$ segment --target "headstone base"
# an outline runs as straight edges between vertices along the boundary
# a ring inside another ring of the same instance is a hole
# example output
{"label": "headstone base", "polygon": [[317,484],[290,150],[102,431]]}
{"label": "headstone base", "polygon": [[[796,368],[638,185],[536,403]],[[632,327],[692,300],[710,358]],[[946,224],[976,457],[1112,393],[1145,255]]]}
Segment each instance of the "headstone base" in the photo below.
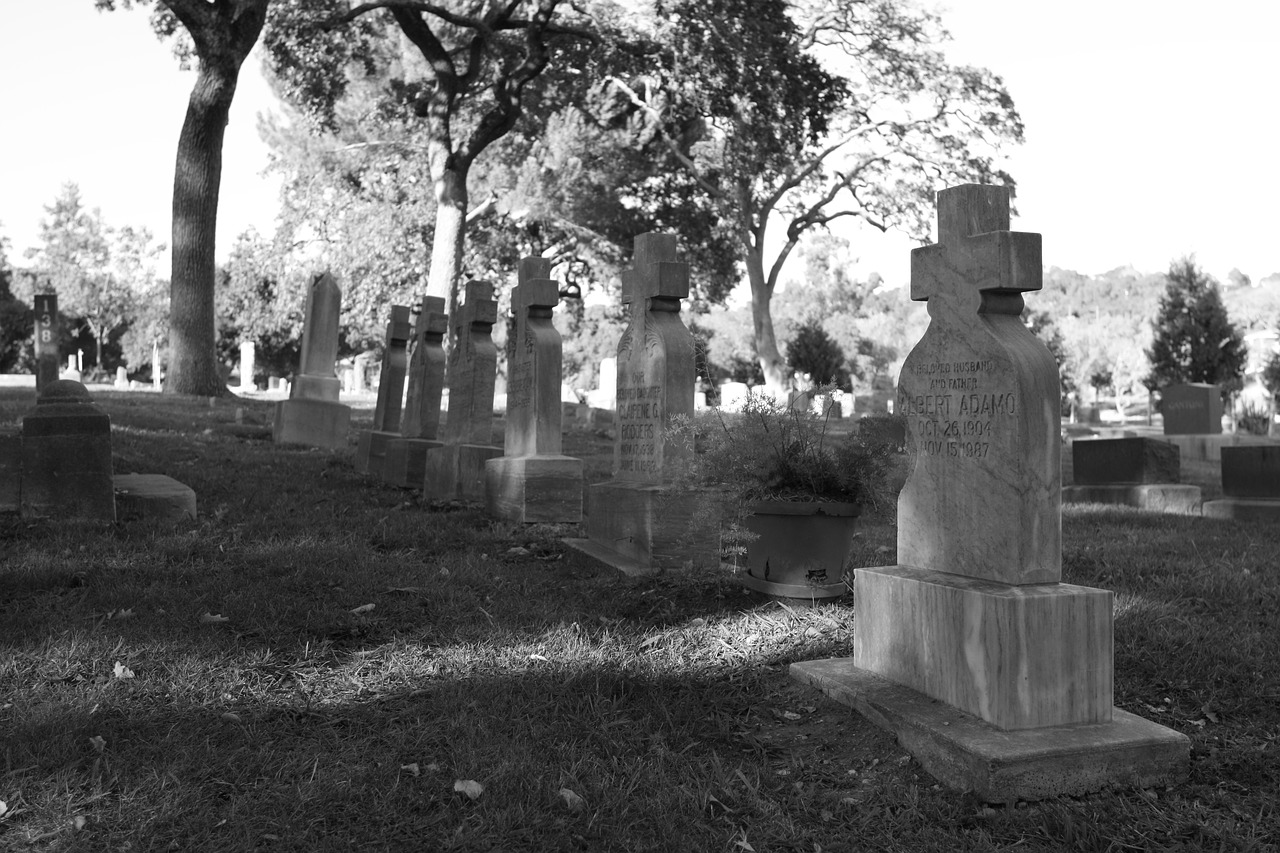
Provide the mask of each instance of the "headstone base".
{"label": "headstone base", "polygon": [[1175,514],[1201,514],[1201,489],[1196,486],[1181,484],[1145,484],[1141,485],[1101,485],[1067,486],[1062,488],[1062,503],[1094,503],[1129,506],[1148,511]]}
{"label": "headstone base", "polygon": [[442,442],[428,439],[415,439],[397,438],[387,441],[382,466],[382,479],[388,484],[406,488],[421,489],[426,473],[426,463],[430,451],[442,446]]}
{"label": "headstone base", "polygon": [[353,461],[354,468],[360,473],[377,478],[382,478],[387,449],[389,443],[400,438],[399,434],[394,432],[373,430],[361,430],[358,434],[358,441],[357,448]]}
{"label": "headstone base", "polygon": [[276,444],[297,444],[338,450],[347,446],[351,412],[350,407],[343,404],[322,400],[290,399],[276,403],[273,424],[273,439]]}
{"label": "headstone base", "polygon": [[21,486],[22,464],[21,456],[22,446],[21,434],[0,436],[0,513],[14,513],[19,512]]}
{"label": "headstone base", "polygon": [[712,490],[676,489],[659,485],[613,480],[589,486],[587,491],[586,524],[588,540],[567,540],[567,544],[632,576],[654,574],[667,570],[714,568],[719,566],[720,494]]}
{"label": "headstone base", "polygon": [[1012,730],[1106,722],[1112,710],[1112,592],[1062,583],[1013,585],[900,565],[855,570],[854,596],[858,606],[853,664],[978,717],[999,729]]}
{"label": "headstone base", "polygon": [[1226,498],[1205,502],[1202,509],[1203,516],[1209,518],[1254,521],[1280,522],[1280,499],[1269,500],[1257,499]]}
{"label": "headstone base", "polygon": [[165,475],[147,474],[127,474],[113,476],[117,516],[120,521],[156,521],[166,525],[172,525],[197,518],[197,496],[191,488]]}
{"label": "headstone base", "polygon": [[425,475],[422,485],[424,497],[431,500],[464,500],[484,502],[486,497],[486,462],[503,455],[503,448],[486,445],[462,444],[447,444],[428,455]]}
{"label": "headstone base", "polygon": [[519,457],[501,457],[485,462],[487,511],[496,517],[519,523],[579,523],[582,518],[583,490],[583,460],[561,455],[536,455]]}
{"label": "headstone base", "polygon": [[836,701],[855,709],[874,724],[896,735],[899,743],[938,781],[954,790],[971,792],[985,802],[1011,803],[1018,800],[1037,800],[1060,795],[1079,795],[1109,787],[1143,788],[1176,784],[1186,778],[1189,765],[1189,740],[1182,734],[1119,709],[1112,709],[1110,721],[1084,725],[1055,726],[1010,732],[999,730],[982,720],[855,666],[850,659],[828,659],[791,664],[788,672],[794,680],[816,687]]}

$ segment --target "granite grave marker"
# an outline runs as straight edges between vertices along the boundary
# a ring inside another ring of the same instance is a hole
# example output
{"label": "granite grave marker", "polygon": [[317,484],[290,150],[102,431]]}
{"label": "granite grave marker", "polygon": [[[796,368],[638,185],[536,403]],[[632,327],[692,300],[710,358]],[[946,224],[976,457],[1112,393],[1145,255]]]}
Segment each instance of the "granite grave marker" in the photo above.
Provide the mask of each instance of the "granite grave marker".
{"label": "granite grave marker", "polygon": [[341,292],[332,275],[326,272],[313,278],[308,291],[299,369],[289,388],[289,399],[276,403],[273,424],[273,440],[277,443],[289,443],[336,449],[346,446],[351,412],[349,407],[339,402],[340,384],[334,370],[338,351]]}
{"label": "granite grave marker", "polygon": [[1178,448],[1168,442],[1144,437],[1124,437],[1103,439],[1076,439],[1072,444],[1072,465],[1074,485],[1062,488],[1063,503],[1097,503],[1125,505],[1151,511],[1175,513],[1200,513],[1201,491],[1199,487],[1180,483],[1180,454]]}

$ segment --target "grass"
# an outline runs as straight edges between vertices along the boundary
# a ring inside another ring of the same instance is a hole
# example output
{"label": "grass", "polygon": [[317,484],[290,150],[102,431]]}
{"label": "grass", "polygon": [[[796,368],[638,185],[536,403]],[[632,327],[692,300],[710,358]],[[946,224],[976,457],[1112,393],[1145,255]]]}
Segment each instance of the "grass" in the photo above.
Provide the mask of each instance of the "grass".
{"label": "grass", "polygon": [[[0,849],[29,851],[616,850],[1271,850],[1280,846],[1280,746],[1280,537],[1267,525],[1159,516],[1085,505],[1064,512],[1064,579],[1116,591],[1116,704],[1188,734],[1194,744],[1190,780],[1170,790],[1122,791],[993,807],[939,788],[889,736],[785,675],[790,662],[852,653],[853,601],[816,608],[791,607],[750,596],[727,574],[631,579],[573,559],[559,543],[571,528],[497,523],[471,505],[421,503],[416,496],[355,475],[348,454],[277,448],[263,438],[268,406],[258,401],[185,402],[103,390],[96,397],[113,418],[117,472],[167,473],[197,490],[202,518],[171,531],[139,523],[102,527],[0,518],[0,841]],[[858,565],[892,563],[896,532],[890,518],[871,518],[856,556]],[[565,443],[598,479],[608,470],[609,442],[590,431],[572,430]],[[30,390],[0,389],[0,429],[32,405]],[[484,786],[475,800],[453,789],[460,779]]]}

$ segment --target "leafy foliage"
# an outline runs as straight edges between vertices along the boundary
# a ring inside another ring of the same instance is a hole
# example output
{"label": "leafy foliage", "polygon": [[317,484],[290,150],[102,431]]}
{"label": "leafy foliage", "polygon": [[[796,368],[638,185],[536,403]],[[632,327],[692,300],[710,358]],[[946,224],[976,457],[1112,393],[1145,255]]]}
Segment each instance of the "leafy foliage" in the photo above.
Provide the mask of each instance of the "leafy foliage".
{"label": "leafy foliage", "polygon": [[1168,282],[1153,323],[1154,337],[1148,355],[1152,368],[1145,381],[1149,388],[1155,389],[1174,384],[1193,382],[1220,384],[1226,394],[1240,389],[1247,355],[1242,334],[1231,322],[1216,282],[1199,268],[1190,257],[1172,262],[1167,277]]}
{"label": "leafy foliage", "polygon": [[787,361],[794,371],[807,375],[812,382],[821,385],[833,385],[847,391],[849,384],[849,374],[844,351],[826,332],[818,322],[810,321],[800,327],[786,348]]}

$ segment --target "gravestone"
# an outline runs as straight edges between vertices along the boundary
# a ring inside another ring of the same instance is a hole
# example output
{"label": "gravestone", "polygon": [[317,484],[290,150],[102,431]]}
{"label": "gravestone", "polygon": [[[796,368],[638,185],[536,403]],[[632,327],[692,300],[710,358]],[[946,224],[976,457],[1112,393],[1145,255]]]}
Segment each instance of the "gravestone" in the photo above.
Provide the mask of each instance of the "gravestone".
{"label": "gravestone", "polygon": [[37,395],[50,383],[58,380],[60,364],[58,345],[60,334],[60,321],[58,313],[56,294],[38,294],[33,297],[35,323],[34,336],[34,348],[36,363],[36,383]]}
{"label": "gravestone", "polygon": [[676,239],[673,235],[650,233],[636,237],[633,267],[622,274],[623,302],[630,306],[630,318],[618,345],[613,479],[587,488],[587,540],[568,540],[573,547],[629,574],[646,574],[673,568],[718,566],[718,502],[702,491],[671,486],[672,475],[682,470],[693,452],[689,442],[669,436],[673,417],[694,415],[695,366],[693,337],[679,318],[680,306],[689,291],[689,266],[676,260]]}
{"label": "gravestone", "polygon": [[276,403],[273,426],[273,440],[277,443],[289,443],[336,449],[347,446],[351,409],[339,402],[340,383],[334,371],[337,356],[341,292],[331,274],[326,272],[313,278],[308,292],[299,370],[289,388],[289,399]]}
{"label": "gravestone", "polygon": [[400,430],[405,380],[408,368],[408,345],[412,330],[408,306],[392,305],[390,318],[386,328],[386,340],[381,367],[373,425],[372,429],[360,431],[353,465],[357,471],[377,477],[382,477],[388,442],[400,437]]}
{"label": "gravestone", "polygon": [[466,283],[465,301],[452,321],[456,340],[447,369],[449,404],[441,439],[444,445],[428,454],[423,485],[424,497],[437,500],[460,499],[479,501],[485,500],[485,462],[502,454],[502,449],[492,444],[497,352],[491,337],[492,328],[498,317],[493,285],[479,280]]}
{"label": "gravestone", "polygon": [[128,390],[130,387],[130,382],[128,378],[127,369],[123,366],[117,366],[116,375],[114,383],[114,387],[119,390]]}
{"label": "gravestone", "polygon": [[57,380],[49,383],[39,395],[36,406],[22,420],[22,475],[20,511],[23,516],[84,519],[111,522],[115,520],[110,424],[109,416],[98,408],[83,385],[73,380]]}
{"label": "gravestone", "polygon": [[170,526],[197,519],[197,500],[193,489],[165,475],[132,473],[116,475],[113,479],[117,513],[120,522],[151,521],[163,526]]}
{"label": "gravestone", "polygon": [[62,378],[70,381],[79,382],[82,377],[80,366],[80,359],[78,355],[74,354],[68,356],[66,369],[62,374]]}
{"label": "gravestone", "polygon": [[1221,434],[1223,409],[1220,386],[1206,383],[1190,383],[1170,386],[1162,390],[1160,409],[1163,419],[1163,431],[1165,435],[1190,435]]}
{"label": "gravestone", "polygon": [[906,418],[914,464],[898,501],[898,565],[856,570],[855,657],[795,664],[791,674],[854,706],[892,732],[938,780],[989,801],[1033,799],[1118,785],[1166,785],[1186,776],[1190,746],[1186,736],[1112,707],[1112,593],[1061,582],[1059,388],[1057,364],[1047,348],[1022,324],[1023,293],[1041,288],[1041,236],[1009,231],[1008,188],[967,185],[939,192],[939,243],[912,252],[911,298],[928,302],[930,325],[901,368],[897,410]]}
{"label": "gravestone", "polygon": [[1062,488],[1063,503],[1098,503],[1131,506],[1148,511],[1199,514],[1201,506],[1201,491],[1199,487],[1180,483],[1180,456],[1178,448],[1164,441],[1141,437],[1078,439],[1072,442],[1072,465],[1074,485]]}
{"label": "gravestone", "polygon": [[1203,515],[1207,517],[1249,520],[1280,521],[1280,444],[1224,447],[1221,451],[1221,471],[1223,498],[1203,503]]}
{"label": "gravestone", "polygon": [[504,456],[486,461],[486,503],[489,512],[496,517],[523,523],[578,523],[582,517],[583,461],[562,454],[562,424],[561,385],[562,339],[552,322],[552,310],[559,301],[558,283],[550,278],[551,260],[528,256],[520,261],[517,286],[512,291],[511,302],[515,328],[508,359],[508,386]]}
{"label": "gravestone", "polygon": [[257,390],[254,379],[256,349],[254,341],[245,341],[240,344],[240,381],[239,390],[244,392]]}
{"label": "gravestone", "polygon": [[437,440],[445,371],[443,338],[447,328],[444,299],[439,297],[425,297],[421,304],[414,330],[414,345],[409,361],[406,400],[399,438],[388,441],[383,468],[383,480],[397,486],[419,488],[424,481],[428,453],[442,444]]}
{"label": "gravestone", "polygon": [[596,388],[587,393],[587,402],[592,408],[607,409],[613,409],[616,404],[617,380],[617,357],[606,357],[600,362]]}

